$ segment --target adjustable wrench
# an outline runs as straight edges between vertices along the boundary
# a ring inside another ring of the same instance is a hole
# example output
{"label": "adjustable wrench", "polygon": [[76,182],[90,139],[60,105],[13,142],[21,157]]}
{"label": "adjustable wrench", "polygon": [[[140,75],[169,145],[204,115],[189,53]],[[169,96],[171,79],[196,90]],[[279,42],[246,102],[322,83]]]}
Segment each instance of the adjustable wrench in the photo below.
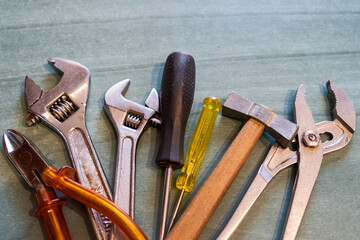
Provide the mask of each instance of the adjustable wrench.
{"label": "adjustable wrench", "polygon": [[[160,125],[160,121],[157,117],[159,109],[159,98],[156,90],[152,89],[145,103],[147,107],[141,105],[125,99],[122,94],[128,86],[131,80],[127,79],[120,82],[111,87],[105,94],[105,104],[107,112],[114,125],[115,126],[118,138],[118,145],[115,175],[114,194],[114,203],[130,215],[134,219],[135,182],[135,158],[137,143],[141,135],[144,131],[149,126],[148,121],[154,126]],[[114,235],[119,232],[117,228],[113,228]]]}
{"label": "adjustable wrench", "polygon": [[114,203],[134,218],[134,197],[135,175],[135,157],[137,142],[143,132],[148,126],[149,121],[155,126],[160,124],[160,120],[156,118],[159,108],[159,100],[157,91],[153,88],[145,102],[147,107],[141,105],[125,99],[122,94],[128,86],[131,80],[127,79],[112,86],[105,94],[105,104],[107,112],[115,127],[117,132],[118,138],[117,165],[116,166],[114,190]]}
{"label": "adjustable wrench", "polygon": [[[32,125],[40,119],[58,132],[65,140],[74,166],[77,172],[77,176],[80,183],[84,186],[100,194],[111,201],[112,199],[111,191],[87,130],[85,120],[85,109],[88,96],[88,92],[90,79],[90,73],[86,67],[78,63],[66,59],[56,58],[49,58],[48,62],[62,77],[59,83],[52,89],[45,93],[30,77],[26,76],[25,81],[25,96],[27,108],[29,112],[27,119],[28,125]],[[111,222],[108,218],[91,208],[87,208],[97,239],[108,239],[111,227]]]}

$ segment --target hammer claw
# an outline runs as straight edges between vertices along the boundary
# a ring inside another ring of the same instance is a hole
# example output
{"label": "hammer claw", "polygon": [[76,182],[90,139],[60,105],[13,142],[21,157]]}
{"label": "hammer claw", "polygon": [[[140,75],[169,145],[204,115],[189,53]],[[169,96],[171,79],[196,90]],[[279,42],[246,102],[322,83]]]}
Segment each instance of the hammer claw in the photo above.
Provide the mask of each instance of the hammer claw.
{"label": "hammer claw", "polygon": [[[352,102],[344,92],[332,82],[328,81],[327,86],[329,94],[334,105],[333,111],[334,117],[334,121],[330,121],[315,123],[311,111],[306,103],[305,89],[303,85],[298,88],[295,100],[296,123],[298,124],[297,145],[297,150],[294,151],[289,148],[283,149],[275,142],[260,168],[257,176],[254,181],[255,187],[250,187],[233,215],[217,239],[218,240],[224,240],[230,237],[241,222],[258,196],[257,190],[261,190],[263,185],[256,183],[260,179],[264,185],[264,181],[269,182],[277,173],[291,165],[296,163],[298,168],[288,215],[283,233],[282,239],[295,239],[297,233],[305,212],[314,185],[318,176],[324,154],[335,151],[347,145],[351,139],[355,130],[356,120],[356,116]],[[327,134],[331,135],[331,140],[322,141],[320,134]]]}

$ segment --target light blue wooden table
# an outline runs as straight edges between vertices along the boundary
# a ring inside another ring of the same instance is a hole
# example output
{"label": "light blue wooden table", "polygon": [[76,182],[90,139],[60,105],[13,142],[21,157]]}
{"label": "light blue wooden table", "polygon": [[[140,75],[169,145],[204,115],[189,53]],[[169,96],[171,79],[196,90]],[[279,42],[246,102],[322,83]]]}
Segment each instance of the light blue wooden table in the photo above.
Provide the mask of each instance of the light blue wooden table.
{"label": "light blue wooden table", "polygon": [[[55,86],[59,79],[46,63],[46,59],[53,56],[66,58],[79,62],[88,67],[92,75],[86,122],[92,139],[109,182],[113,185],[116,150],[116,135],[104,109],[104,93],[118,81],[129,78],[133,81],[125,97],[135,102],[144,103],[147,95],[153,87],[159,91],[163,65],[167,55],[174,51],[186,51],[194,56],[197,69],[195,97],[186,131],[185,146],[188,145],[205,97],[214,96],[225,100],[229,92],[233,91],[255,102],[266,105],[282,116],[294,121],[292,109],[295,91],[300,83],[304,83],[307,90],[307,99],[316,121],[332,120],[331,111],[325,89],[325,82],[332,79],[347,93],[354,103],[358,118],[360,110],[360,1],[238,1],[93,1],[24,1],[0,1],[0,133],[4,133],[8,128],[16,129],[32,140],[52,164],[57,167],[71,164],[64,142],[58,134],[41,124],[28,128],[24,123],[26,112],[24,93],[24,76],[29,75],[47,91]],[[360,139],[357,133],[346,148],[325,156],[320,173],[298,235],[298,239],[358,239],[360,232],[359,150]],[[34,215],[37,206],[33,190],[29,188],[1,151],[0,156],[0,239],[46,239],[42,221]],[[158,146],[155,142],[159,133],[157,129],[148,129],[141,139],[137,149],[136,196],[136,220],[150,239],[156,239],[159,222],[159,213],[163,172],[154,163]],[[279,239],[290,197],[296,168],[291,168],[279,174],[267,188],[237,231],[233,239]],[[203,233],[200,239],[215,239],[239,202],[273,140],[266,133],[262,137]],[[206,155],[198,173],[195,190],[185,200],[192,198],[220,159],[243,123],[219,115]],[[93,234],[82,205],[69,199],[64,211],[73,239],[94,239]],[[171,192],[171,207],[178,193],[174,187]]]}

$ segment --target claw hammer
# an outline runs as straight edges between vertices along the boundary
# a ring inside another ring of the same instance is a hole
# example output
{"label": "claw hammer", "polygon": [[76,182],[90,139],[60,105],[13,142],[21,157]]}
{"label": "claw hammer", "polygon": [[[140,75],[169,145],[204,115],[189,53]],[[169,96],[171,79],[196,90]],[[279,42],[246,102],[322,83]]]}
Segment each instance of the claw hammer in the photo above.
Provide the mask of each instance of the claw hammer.
{"label": "claw hammer", "polygon": [[284,147],[288,146],[297,133],[298,126],[290,121],[283,118],[277,115],[270,109],[266,107],[252,102],[232,92],[229,95],[223,107],[223,115],[238,119],[247,121],[224,155],[189,205],[167,237],[166,240],[187,239],[198,239],[201,233],[232,183],[260,137],[265,129],[268,132]]}

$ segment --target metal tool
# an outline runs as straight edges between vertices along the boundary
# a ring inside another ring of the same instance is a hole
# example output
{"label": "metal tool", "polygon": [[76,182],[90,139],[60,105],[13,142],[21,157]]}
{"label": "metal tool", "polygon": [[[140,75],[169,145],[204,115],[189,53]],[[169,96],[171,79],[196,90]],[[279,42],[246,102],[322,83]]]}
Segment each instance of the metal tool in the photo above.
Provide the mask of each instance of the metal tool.
{"label": "metal tool", "polygon": [[[24,136],[14,130],[8,130],[6,134],[3,135],[4,148],[9,158],[14,165],[25,179],[29,180],[31,184],[37,184],[42,181],[54,188],[82,203],[96,210],[108,218],[120,229],[124,236],[130,239],[147,239],[147,238],[138,225],[124,212],[103,196],[83,186],[72,180],[75,178],[76,173],[74,169],[66,166],[58,170],[54,167],[48,165]],[[62,226],[56,226],[60,230]]]}
{"label": "metal tool", "polygon": [[189,240],[198,238],[209,220],[237,175],[264,130],[268,131],[283,147],[288,146],[296,135],[297,129],[297,125],[275,114],[272,110],[268,108],[245,99],[234,93],[231,93],[224,104],[222,112],[224,116],[228,116],[247,121],[224,155],[177,222],[172,229],[166,239],[185,239]]}
{"label": "metal tool", "polygon": [[[76,171],[80,183],[110,200],[112,200],[111,191],[106,178],[99,161],[87,130],[85,120],[85,109],[88,96],[90,77],[88,69],[80,64],[69,60],[58,58],[49,58],[48,62],[62,77],[59,83],[49,91],[45,92],[27,76],[25,79],[25,94],[26,104],[29,112],[27,120],[28,124],[31,125],[40,119],[58,132],[64,138]],[[108,239],[109,232],[111,228],[111,222],[106,217],[92,209],[88,207],[88,211],[97,239]]]}
{"label": "metal tool", "polygon": [[[58,198],[53,188],[46,186],[34,173],[30,172],[23,172],[17,167],[16,167],[19,172],[28,185],[36,191],[36,196],[39,206],[35,213],[37,215],[42,217],[49,240],[57,240],[61,239],[66,240],[71,239],[69,231],[62,210],[63,205],[65,204],[66,200],[65,198]],[[14,156],[18,147],[17,133],[13,130],[8,130],[3,136],[3,144],[4,150],[11,161]],[[27,163],[29,157],[32,157],[28,151],[22,151],[17,154],[18,162],[24,165]],[[17,166],[15,162],[12,163]]]}
{"label": "metal tool", "polygon": [[[114,195],[113,194],[114,203],[130,215],[130,217],[134,218],[135,186],[135,158],[137,143],[141,135],[149,125],[148,122],[153,125],[159,125],[160,121],[157,115],[159,108],[159,98],[156,90],[152,89],[145,103],[147,107],[141,105],[125,99],[122,94],[130,83],[129,79],[120,82],[111,87],[105,94],[105,104],[107,112],[113,123],[116,129],[118,140],[117,161],[115,174]],[[117,231],[115,227],[114,231]]]}
{"label": "metal tool", "polygon": [[[305,89],[302,84],[298,89],[295,100],[295,105],[296,121],[299,126],[298,136],[297,134],[298,151],[293,151],[288,148],[282,149],[276,142],[271,148],[256,176],[233,215],[217,239],[221,240],[229,238],[242,221],[256,200],[275,175],[284,169],[294,164],[298,166],[297,174],[287,219],[283,233],[283,239],[295,239],[309,200],[311,193],[319,172],[322,160],[324,154],[341,149],[349,143],[355,130],[356,124],[356,114],[352,102],[345,93],[336,85],[329,80],[327,87],[329,94],[334,105],[333,111],[334,121],[326,121],[315,124],[311,111],[308,106],[305,99]],[[322,142],[320,134],[326,134],[331,135],[332,139]]]}
{"label": "metal tool", "polygon": [[206,97],[203,102],[203,107],[193,134],[190,143],[188,147],[184,166],[182,169],[180,174],[177,179],[176,183],[176,187],[181,190],[180,194],[173,213],[170,223],[168,227],[168,234],[171,229],[179,209],[182,200],[185,192],[191,192],[194,186],[195,178],[196,175],[202,160],[204,158],[208,143],[210,139],[211,135],[218,113],[222,107],[222,103],[219,99],[212,97]]}
{"label": "metal tool", "polygon": [[183,149],[185,128],[193,101],[195,85],[195,63],[193,57],[188,54],[180,52],[175,52],[169,55],[165,63],[162,81],[160,101],[160,112],[162,117],[160,143],[159,150],[156,161],[158,166],[165,168],[165,174],[162,204],[162,212],[160,226],[159,239],[162,240],[164,238],[165,232],[168,209],[172,170],[180,168],[184,165]]}

